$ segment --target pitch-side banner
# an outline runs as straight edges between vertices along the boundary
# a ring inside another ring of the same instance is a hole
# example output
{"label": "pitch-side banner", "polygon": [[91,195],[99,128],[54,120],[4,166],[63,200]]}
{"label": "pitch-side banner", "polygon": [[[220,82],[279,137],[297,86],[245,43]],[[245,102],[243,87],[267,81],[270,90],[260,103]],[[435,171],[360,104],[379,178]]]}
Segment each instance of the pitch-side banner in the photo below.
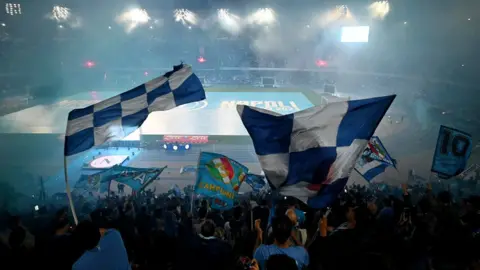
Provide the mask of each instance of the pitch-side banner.
{"label": "pitch-side banner", "polygon": [[439,177],[446,179],[458,175],[464,171],[472,151],[472,139],[471,135],[465,132],[444,126],[441,126],[440,129],[433,159],[431,171],[438,174]]}

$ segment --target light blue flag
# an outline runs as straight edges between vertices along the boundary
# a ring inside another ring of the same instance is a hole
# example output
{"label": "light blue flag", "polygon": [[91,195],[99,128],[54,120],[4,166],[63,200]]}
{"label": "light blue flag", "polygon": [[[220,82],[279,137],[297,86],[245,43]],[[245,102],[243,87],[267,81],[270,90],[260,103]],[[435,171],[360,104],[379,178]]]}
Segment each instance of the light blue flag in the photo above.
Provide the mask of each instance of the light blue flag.
{"label": "light blue flag", "polygon": [[105,176],[105,181],[110,181],[110,185],[117,185],[122,184],[130,187],[132,191],[137,192],[141,191],[145,186],[160,175],[164,168],[135,168],[116,165],[106,172],[109,174]]}
{"label": "light blue flag", "polygon": [[363,176],[366,181],[370,182],[374,178],[385,171],[386,168],[391,167],[396,167],[396,162],[389,154],[377,136],[373,136],[368,143],[359,159],[356,161],[355,169],[359,174]]}
{"label": "light blue flag", "polygon": [[264,176],[253,174],[248,174],[246,179],[245,182],[251,187],[254,192],[260,192],[267,184]]}
{"label": "light blue flag", "polygon": [[212,208],[223,209],[228,209],[233,207],[235,198],[239,190],[241,185],[245,179],[248,172],[248,168],[234,160],[219,154],[206,152],[202,152],[199,158],[199,162],[197,168],[197,178],[195,188],[196,193],[212,199]]}
{"label": "light blue flag", "polygon": [[109,188],[109,182],[105,179],[104,175],[108,174],[108,171],[107,171],[89,175],[81,175],[77,182],[75,183],[74,188],[74,193],[78,195],[87,196],[91,193],[95,195],[102,193],[107,192]]}
{"label": "light blue flag", "polygon": [[164,111],[172,109],[181,105],[193,102],[200,101],[205,99],[205,91],[199,79],[192,71],[191,66],[183,65],[175,66],[173,70],[163,75],[126,92],[82,109],[77,109],[73,110],[69,113],[65,138],[64,156],[70,156],[76,154],[109,141],[122,139],[140,127],[152,111]]}
{"label": "light blue flag", "polygon": [[322,106],[318,106],[288,115],[282,115],[269,111],[242,105],[236,106],[242,121],[252,139],[260,163],[269,183],[282,194],[295,197],[307,203],[313,208],[323,208],[332,203],[343,190],[348,180],[349,175],[354,168],[356,162],[396,96],[392,95],[383,97],[332,103]]}
{"label": "light blue flag", "polygon": [[74,189],[80,194],[84,194],[91,192],[95,194],[108,192],[111,188],[111,185],[119,185],[119,184],[128,186],[131,190],[136,192],[140,191],[149,183],[160,175],[164,168],[136,168],[121,166],[117,165],[108,170],[91,175],[82,175],[75,185]]}
{"label": "light blue flag", "polygon": [[472,151],[473,144],[471,135],[465,132],[444,126],[441,126],[440,129],[432,164],[431,171],[437,173],[440,178],[449,178],[458,175],[464,171]]}

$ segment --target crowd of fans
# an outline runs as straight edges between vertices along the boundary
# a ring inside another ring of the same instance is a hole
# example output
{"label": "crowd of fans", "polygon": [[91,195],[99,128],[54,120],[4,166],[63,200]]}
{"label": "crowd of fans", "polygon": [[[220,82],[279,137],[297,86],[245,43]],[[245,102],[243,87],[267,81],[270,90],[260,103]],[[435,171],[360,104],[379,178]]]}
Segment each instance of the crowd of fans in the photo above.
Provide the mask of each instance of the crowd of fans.
{"label": "crowd of fans", "polygon": [[80,223],[75,226],[66,208],[56,210],[51,206],[40,207],[33,215],[21,216],[12,216],[5,212],[1,214],[0,252],[2,269],[136,269],[276,269],[419,269],[478,269],[478,234],[480,227],[480,197],[472,196],[459,200],[449,191],[433,192],[430,185],[410,189],[404,188],[398,196],[390,190],[353,186],[340,195],[337,201],[327,209],[311,209],[295,199],[272,195],[239,200],[233,210],[219,211],[211,209],[206,199],[196,198],[192,203],[190,194],[181,197],[154,193],[150,191],[131,197],[112,196],[92,202],[84,198],[77,198]]}

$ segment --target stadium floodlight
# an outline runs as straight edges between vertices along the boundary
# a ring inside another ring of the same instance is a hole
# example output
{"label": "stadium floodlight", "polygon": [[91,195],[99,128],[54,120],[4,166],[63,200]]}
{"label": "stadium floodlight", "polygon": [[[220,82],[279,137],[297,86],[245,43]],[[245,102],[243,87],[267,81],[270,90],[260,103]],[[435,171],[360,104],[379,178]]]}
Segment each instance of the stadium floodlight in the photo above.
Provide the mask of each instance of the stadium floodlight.
{"label": "stadium floodlight", "polygon": [[6,3],[5,5],[5,9],[6,13],[13,16],[14,15],[20,15],[22,14],[21,5],[16,3]]}
{"label": "stadium floodlight", "polygon": [[140,25],[142,25],[148,23],[151,19],[149,15],[145,9],[135,8],[128,10],[119,15],[116,19],[118,23],[125,25],[127,34],[128,33],[130,32],[134,29]]}
{"label": "stadium floodlight", "polygon": [[233,34],[237,34],[240,32],[241,28],[241,21],[239,17],[237,15],[230,13],[228,9],[218,9],[217,14],[217,18],[220,25],[224,30]]}
{"label": "stadium floodlight", "polygon": [[262,25],[266,25],[274,23],[276,19],[275,12],[270,8],[262,8],[257,10],[257,11],[250,15],[248,19],[249,23]]}
{"label": "stadium floodlight", "polygon": [[65,22],[70,18],[71,14],[71,13],[70,9],[65,7],[59,6],[54,6],[50,14],[49,18],[58,22]]}
{"label": "stadium floodlight", "polygon": [[146,10],[144,9],[135,8],[128,11],[124,14],[127,20],[130,20],[131,23],[139,24],[143,24],[147,23],[150,19],[150,18]]}
{"label": "stadium floodlight", "polygon": [[184,25],[196,25],[198,21],[197,18],[196,14],[191,11],[187,9],[178,9],[174,10],[174,18],[176,22],[180,22]]}
{"label": "stadium floodlight", "polygon": [[387,16],[390,11],[390,5],[388,1],[376,1],[369,6],[369,12],[371,17],[377,19],[383,19]]}

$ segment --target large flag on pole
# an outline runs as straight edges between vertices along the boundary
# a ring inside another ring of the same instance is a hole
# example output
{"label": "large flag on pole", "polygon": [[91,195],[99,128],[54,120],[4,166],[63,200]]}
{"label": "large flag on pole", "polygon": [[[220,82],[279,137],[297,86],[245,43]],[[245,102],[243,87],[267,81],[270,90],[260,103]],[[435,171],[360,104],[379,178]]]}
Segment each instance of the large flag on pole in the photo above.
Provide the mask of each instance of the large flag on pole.
{"label": "large flag on pole", "polygon": [[251,137],[262,168],[271,185],[285,195],[296,197],[308,203],[311,207],[320,208],[327,206],[333,201],[344,188],[357,160],[386,112],[395,98],[395,95],[359,100],[331,103],[324,106],[317,106],[293,114],[281,115],[269,111],[238,104],[237,109],[246,128]]}
{"label": "large flag on pole", "polygon": [[69,112],[65,137],[64,154],[64,167],[66,190],[70,206],[75,223],[78,224],[78,222],[68,181],[67,162],[67,157],[84,151],[109,141],[122,139],[140,127],[146,119],[150,112],[168,110],[181,105],[205,99],[205,91],[199,79],[192,71],[190,66],[182,64],[174,67],[172,71],[126,92],[82,109],[76,109]]}
{"label": "large flag on pole", "polygon": [[366,181],[370,182],[374,178],[385,171],[386,168],[391,167],[396,167],[396,162],[389,154],[377,136],[373,136],[370,140],[359,158],[356,163],[355,169],[359,174],[363,176]]}
{"label": "large flag on pole", "polygon": [[437,173],[440,178],[449,178],[458,175],[464,171],[472,151],[473,145],[471,135],[465,132],[444,126],[441,126],[439,132],[435,151],[433,159],[431,171]]}
{"label": "large flag on pole", "polygon": [[167,73],[135,88],[108,99],[82,109],[75,109],[69,113],[67,127],[65,137],[65,148],[64,152],[65,156],[73,155],[89,149],[94,146],[100,145],[108,141],[122,139],[140,127],[150,113],[154,111],[162,111],[169,110],[181,105],[205,99],[205,94],[204,89],[199,79],[192,71],[190,66],[182,64],[174,67],[173,71]]}

